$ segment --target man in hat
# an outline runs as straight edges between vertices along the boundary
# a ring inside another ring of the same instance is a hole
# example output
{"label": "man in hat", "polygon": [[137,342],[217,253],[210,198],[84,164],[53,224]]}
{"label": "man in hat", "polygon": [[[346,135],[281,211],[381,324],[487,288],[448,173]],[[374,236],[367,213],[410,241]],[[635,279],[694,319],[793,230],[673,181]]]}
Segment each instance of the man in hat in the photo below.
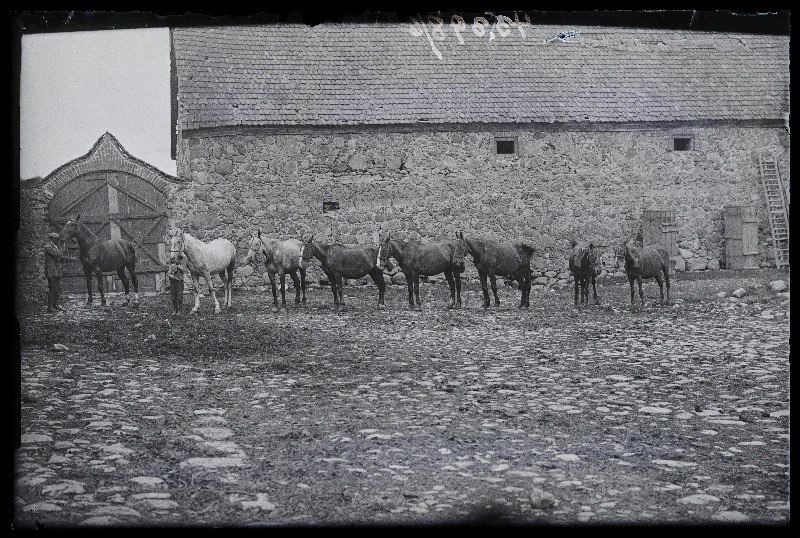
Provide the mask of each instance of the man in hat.
{"label": "man in hat", "polygon": [[59,305],[60,295],[61,260],[73,260],[74,258],[61,251],[55,242],[59,240],[59,234],[52,232],[48,236],[49,240],[45,247],[45,273],[48,283],[48,305],[47,312],[51,313],[55,310],[61,311],[65,310]]}

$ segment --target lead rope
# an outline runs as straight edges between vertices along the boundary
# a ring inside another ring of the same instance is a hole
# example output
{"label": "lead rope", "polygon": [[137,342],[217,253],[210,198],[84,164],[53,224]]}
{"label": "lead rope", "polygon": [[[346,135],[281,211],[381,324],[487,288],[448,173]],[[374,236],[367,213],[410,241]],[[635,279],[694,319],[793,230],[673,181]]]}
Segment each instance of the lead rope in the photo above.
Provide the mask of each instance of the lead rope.
{"label": "lead rope", "polygon": [[379,247],[377,257],[376,264],[378,268],[382,269],[381,262],[381,253],[382,245],[379,245]]}
{"label": "lead rope", "polygon": [[305,245],[302,245],[300,251],[299,264],[299,266],[302,270],[303,266],[303,254],[305,249]]}

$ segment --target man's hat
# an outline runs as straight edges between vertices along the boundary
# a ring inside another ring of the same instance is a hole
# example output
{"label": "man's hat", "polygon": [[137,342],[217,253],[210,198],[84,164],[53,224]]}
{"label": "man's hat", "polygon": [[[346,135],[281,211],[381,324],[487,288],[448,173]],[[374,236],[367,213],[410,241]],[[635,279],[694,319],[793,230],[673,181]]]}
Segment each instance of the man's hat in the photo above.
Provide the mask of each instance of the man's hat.
{"label": "man's hat", "polygon": [[58,233],[52,232],[48,234],[48,237],[53,239],[57,239],[60,237]]}

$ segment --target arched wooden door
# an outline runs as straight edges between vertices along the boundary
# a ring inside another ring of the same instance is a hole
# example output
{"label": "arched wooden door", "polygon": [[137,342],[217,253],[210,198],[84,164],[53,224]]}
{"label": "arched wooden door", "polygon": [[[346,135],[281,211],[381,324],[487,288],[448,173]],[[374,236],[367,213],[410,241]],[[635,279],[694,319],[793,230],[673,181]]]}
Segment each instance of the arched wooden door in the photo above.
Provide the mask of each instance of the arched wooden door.
{"label": "arched wooden door", "polygon": [[[136,246],[137,264],[136,269],[140,291],[161,291],[164,287],[164,279],[166,268],[166,249],[164,241],[167,222],[166,197],[158,188],[140,177],[122,171],[96,171],[79,176],[67,183],[55,193],[49,205],[48,212],[51,229],[58,232],[68,220],[79,214],[84,221],[100,239],[121,238],[131,241]],[[64,262],[63,268],[62,287],[66,293],[80,293],[87,289],[80,262]],[[106,289],[113,291],[123,291],[122,285],[115,273],[106,273]],[[77,245],[68,245],[68,251],[77,256]]]}

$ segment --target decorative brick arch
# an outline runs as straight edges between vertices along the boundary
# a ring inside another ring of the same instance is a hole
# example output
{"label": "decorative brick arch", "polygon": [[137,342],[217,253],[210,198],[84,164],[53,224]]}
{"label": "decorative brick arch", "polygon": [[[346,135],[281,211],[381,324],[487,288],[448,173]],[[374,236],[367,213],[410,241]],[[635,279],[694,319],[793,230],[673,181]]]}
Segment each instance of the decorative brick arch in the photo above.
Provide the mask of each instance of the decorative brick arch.
{"label": "decorative brick arch", "polygon": [[184,182],[178,178],[165,173],[129,154],[115,137],[110,133],[106,132],[98,140],[93,147],[87,154],[72,160],[50,173],[44,180],[42,185],[47,195],[51,197],[67,183],[86,173],[96,171],[114,170],[128,173],[149,182],[166,196],[170,194],[173,188]]}
{"label": "decorative brick arch", "polygon": [[[140,289],[159,291],[164,288],[164,274],[166,267],[165,239],[169,215],[167,201],[181,182],[177,179],[130,155],[113,135],[105,132],[87,154],[71,161],[55,170],[44,179],[42,189],[48,199],[46,219],[51,230],[58,231],[68,219],[78,214],[100,239],[120,238],[131,241],[136,246]],[[85,279],[79,263],[75,261],[65,264],[62,280],[65,291],[78,292],[85,288]],[[119,287],[112,272],[106,277],[109,290]]]}

